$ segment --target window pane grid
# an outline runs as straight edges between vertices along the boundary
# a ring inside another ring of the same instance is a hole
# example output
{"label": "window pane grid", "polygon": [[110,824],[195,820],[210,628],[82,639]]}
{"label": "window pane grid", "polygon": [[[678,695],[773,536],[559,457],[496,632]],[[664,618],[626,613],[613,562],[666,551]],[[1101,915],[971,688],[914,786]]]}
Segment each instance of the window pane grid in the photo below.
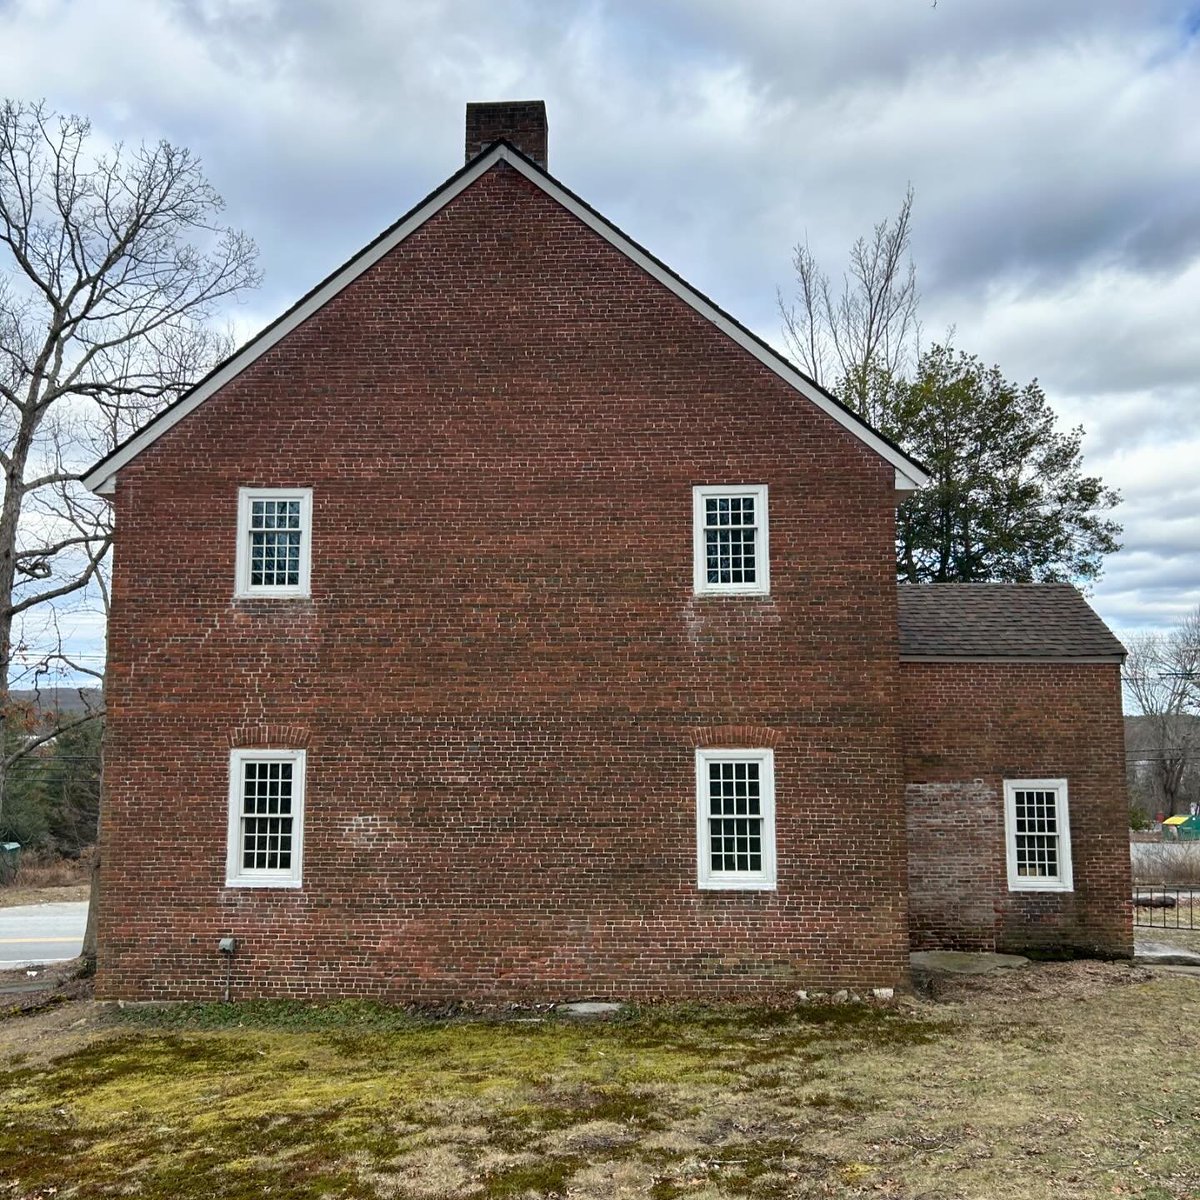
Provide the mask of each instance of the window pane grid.
{"label": "window pane grid", "polygon": [[286,871],[291,869],[293,844],[293,763],[285,761],[246,761],[243,765],[241,792],[241,858],[243,870],[257,870]]}
{"label": "window pane grid", "polygon": [[252,499],[250,506],[250,586],[276,586],[299,587],[300,581],[301,537],[301,500],[297,498],[282,499]]}
{"label": "window pane grid", "polygon": [[749,496],[705,497],[704,537],[707,581],[714,584],[751,584],[757,582],[756,557],[757,540],[756,497]]}
{"label": "window pane grid", "polygon": [[1021,877],[1054,878],[1059,877],[1059,841],[1057,793],[1050,789],[1019,789],[1014,792],[1014,833],[1017,873]]}
{"label": "window pane grid", "polygon": [[756,762],[739,762],[721,761],[708,763],[708,817],[710,869],[714,872],[759,872],[763,869],[762,846],[763,829],[760,764]]}

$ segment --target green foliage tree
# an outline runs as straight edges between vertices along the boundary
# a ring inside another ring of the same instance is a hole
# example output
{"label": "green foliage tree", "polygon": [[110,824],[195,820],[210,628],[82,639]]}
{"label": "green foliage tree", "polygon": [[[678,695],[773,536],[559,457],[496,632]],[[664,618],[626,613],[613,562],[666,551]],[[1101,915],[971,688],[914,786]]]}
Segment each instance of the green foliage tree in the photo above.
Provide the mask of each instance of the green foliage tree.
{"label": "green foliage tree", "polygon": [[905,582],[1014,582],[1092,580],[1100,574],[1103,556],[1119,548],[1120,525],[1106,515],[1120,500],[1119,494],[1082,469],[1082,428],[1063,430],[1036,380],[1022,386],[1005,379],[997,366],[986,367],[978,358],[947,346],[934,346],[921,356],[914,379],[890,381],[888,404],[882,406],[883,428],[929,469],[933,482],[900,505],[897,526],[897,574]]}
{"label": "green foliage tree", "polygon": [[[100,797],[102,718],[72,726],[14,760],[6,780],[7,802],[0,816],[0,840],[18,841],[25,850],[42,850],[75,858],[96,842]],[[9,754],[34,735],[9,730]]]}
{"label": "green foliage tree", "polygon": [[44,782],[37,758],[27,757],[12,769],[8,778],[6,802],[0,822],[0,841],[18,842],[24,850],[46,848],[50,839],[49,805]]}
{"label": "green foliage tree", "polygon": [[74,858],[96,843],[101,795],[101,749],[103,734],[103,720],[98,720],[67,729],[55,740],[54,749],[45,769],[42,785],[47,801],[48,836],[54,851]]}
{"label": "green foliage tree", "polygon": [[938,344],[921,354],[916,273],[909,256],[914,196],[909,188],[895,218],[879,224],[851,247],[847,268],[837,285],[820,267],[806,243],[794,248],[795,290],[791,299],[778,295],[784,341],[795,360],[819,385],[829,388],[860,417],[895,440],[930,469],[934,483],[900,506],[897,534],[897,574],[905,582],[1094,580],[1100,572],[1103,556],[1119,548],[1120,525],[1107,516],[1120,495],[1082,470],[1082,429],[1060,430],[1048,401],[1036,381],[1020,387],[966,353]]}

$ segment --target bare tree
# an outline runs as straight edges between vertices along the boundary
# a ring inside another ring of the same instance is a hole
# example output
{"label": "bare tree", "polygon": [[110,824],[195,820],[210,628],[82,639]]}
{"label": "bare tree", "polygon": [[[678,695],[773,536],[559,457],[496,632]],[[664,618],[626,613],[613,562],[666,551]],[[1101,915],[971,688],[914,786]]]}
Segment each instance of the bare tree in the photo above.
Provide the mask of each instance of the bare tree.
{"label": "bare tree", "polygon": [[[44,613],[87,596],[106,608],[105,562],[112,536],[109,505],[79,488],[77,473],[190,386],[232,347],[208,325],[227,299],[258,283],[257,249],[246,235],[218,223],[223,204],[192,152],[165,142],[96,152],[89,146],[90,124],[83,117],[55,115],[43,105],[7,101],[0,108],[0,464],[5,480],[0,516],[0,709],[7,734],[17,715],[9,701],[17,649],[25,669],[41,675],[53,666],[99,680],[100,668],[72,659],[60,640],[31,637],[21,646],[13,641],[38,613],[42,633],[58,624]],[[0,805],[6,770],[36,739],[6,738],[0,760]]]}
{"label": "bare tree", "polygon": [[894,220],[877,223],[870,238],[860,237],[851,248],[849,266],[837,291],[805,242],[794,247],[793,259],[797,288],[791,301],[780,292],[777,297],[785,342],[792,356],[816,382],[838,392],[842,400],[872,425],[886,425],[881,407],[886,404],[890,384],[916,362],[919,350],[918,296],[914,266],[909,256],[913,194],[910,186]]}
{"label": "bare tree", "polygon": [[1168,816],[1181,812],[1186,802],[1188,780],[1195,775],[1200,755],[1200,608],[1175,629],[1166,633],[1149,633],[1130,639],[1124,674],[1125,688],[1137,711],[1141,757],[1152,782],[1156,801]]}

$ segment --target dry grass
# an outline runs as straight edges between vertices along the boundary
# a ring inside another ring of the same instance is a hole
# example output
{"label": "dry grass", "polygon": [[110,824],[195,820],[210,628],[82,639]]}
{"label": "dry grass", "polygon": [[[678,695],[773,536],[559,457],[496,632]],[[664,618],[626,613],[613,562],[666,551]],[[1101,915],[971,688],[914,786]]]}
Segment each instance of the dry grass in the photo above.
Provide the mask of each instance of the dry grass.
{"label": "dry grass", "polygon": [[90,891],[91,852],[77,859],[35,854],[24,855],[11,880],[0,885],[0,907],[87,899]]}
{"label": "dry grass", "polygon": [[1156,842],[1138,845],[1132,859],[1135,884],[1143,886],[1200,886],[1200,842],[1191,841],[1179,842]]}
{"label": "dry grass", "polygon": [[12,881],[12,886],[34,889],[70,887],[89,883],[93,853],[87,852],[75,860],[55,855],[27,854],[22,856]]}
{"label": "dry grass", "polygon": [[1200,981],[1112,964],[1046,965],[942,986],[939,996],[888,1013],[859,1006],[797,1011],[660,1009],[611,1023],[427,1021],[358,1004],[313,1011],[295,1006],[220,1007],[114,1014],[83,1004],[0,1024],[0,1198],[31,1200],[136,1196],[154,1200],[335,1200],[492,1200],[503,1197],[690,1198],[892,1197],[907,1200],[1072,1200],[1116,1196],[1179,1200],[1200,1194],[1200,1067],[1189,1030],[1200,1026]]}
{"label": "dry grass", "polygon": [[89,899],[90,888],[87,883],[65,886],[24,886],[17,884],[0,887],[0,908],[37,904],[85,901]]}

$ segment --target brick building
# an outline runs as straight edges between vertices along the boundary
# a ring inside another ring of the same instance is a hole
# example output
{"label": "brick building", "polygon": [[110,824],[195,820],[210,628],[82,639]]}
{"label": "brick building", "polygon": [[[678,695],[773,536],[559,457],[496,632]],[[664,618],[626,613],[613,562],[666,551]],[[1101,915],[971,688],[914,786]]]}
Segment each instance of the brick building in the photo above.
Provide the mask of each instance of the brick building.
{"label": "brick building", "polygon": [[949,584],[899,588],[900,676],[909,844],[910,927],[915,948],[1002,949],[1110,955],[1129,954],[1132,948],[1130,866],[1120,673],[1125,650],[1072,586],[1063,584]]}
{"label": "brick building", "polygon": [[[1128,900],[1106,825],[1122,775],[1115,641],[1104,654],[999,662],[903,652],[893,561],[894,505],[926,479],[920,467],[547,174],[546,117],[541,104],[468,105],[467,166],[84,478],[114,502],[118,529],[111,618],[98,992],[107,997],[196,998],[218,996],[230,967],[235,995],[371,995],[403,1000],[785,995],[799,988],[890,987],[905,983],[910,936],[973,945],[1022,943],[1115,954],[1129,951]],[[1091,613],[1071,589],[1031,589],[1048,604]],[[1021,867],[1016,890],[1004,887],[1005,836]],[[237,939],[232,963],[217,950],[221,938]]]}

